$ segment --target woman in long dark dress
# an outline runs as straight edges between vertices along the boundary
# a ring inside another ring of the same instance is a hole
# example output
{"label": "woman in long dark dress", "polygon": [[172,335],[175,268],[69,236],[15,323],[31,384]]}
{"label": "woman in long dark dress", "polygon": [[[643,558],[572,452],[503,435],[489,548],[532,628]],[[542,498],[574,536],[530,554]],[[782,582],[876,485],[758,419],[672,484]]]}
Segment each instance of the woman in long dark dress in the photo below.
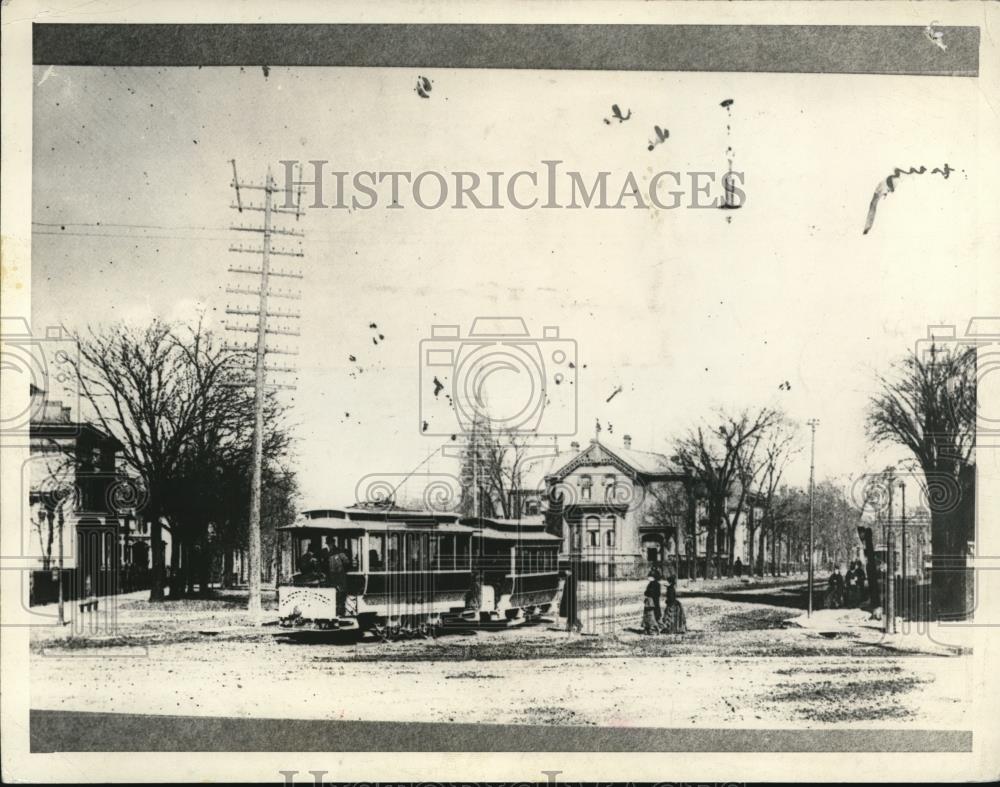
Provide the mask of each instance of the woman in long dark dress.
{"label": "woman in long dark dress", "polygon": [[673,634],[682,634],[686,633],[686,619],[683,607],[677,598],[676,587],[673,583],[668,585],[666,597],[666,605],[663,611],[661,629],[662,633]]}
{"label": "woman in long dark dress", "polygon": [[660,598],[661,592],[659,572],[654,569],[648,578],[649,580],[644,593],[644,613],[643,628],[647,634],[659,629],[661,618],[661,609]]}
{"label": "woman in long dark dress", "polygon": [[566,629],[568,633],[574,629],[579,633],[582,629],[582,625],[578,615],[577,592],[577,584],[575,575],[572,570],[565,571],[565,579],[560,604],[560,616],[566,618]]}

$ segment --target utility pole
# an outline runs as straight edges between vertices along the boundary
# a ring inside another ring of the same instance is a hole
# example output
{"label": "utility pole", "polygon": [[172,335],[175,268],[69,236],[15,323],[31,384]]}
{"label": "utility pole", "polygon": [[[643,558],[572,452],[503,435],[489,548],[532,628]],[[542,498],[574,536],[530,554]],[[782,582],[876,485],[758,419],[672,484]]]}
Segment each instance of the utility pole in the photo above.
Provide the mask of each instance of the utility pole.
{"label": "utility pole", "polygon": [[812,617],[813,564],[813,521],[815,517],[815,504],[816,448],[816,428],[819,424],[819,418],[810,418],[807,422],[812,434],[809,443],[809,609],[805,616]]}
{"label": "utility pole", "polygon": [[64,524],[64,516],[62,512],[63,500],[59,502],[58,516],[59,525],[58,532],[58,617],[57,622],[60,627],[65,626],[64,595],[64,542],[63,538]]}
{"label": "utility pole", "polygon": [[886,582],[884,614],[885,619],[884,632],[889,633],[896,633],[895,586],[895,536],[893,524],[894,473],[891,467],[887,468],[889,504],[888,509],[888,522],[886,540]]}
{"label": "utility pole", "polygon": [[[273,278],[303,279],[301,272],[272,268],[271,257],[304,257],[303,250],[273,248],[272,241],[274,235],[304,237],[304,232],[272,226],[276,214],[293,214],[297,221],[301,215],[301,188],[294,209],[273,206],[273,194],[287,193],[290,189],[278,188],[269,168],[263,185],[239,182],[235,160],[231,160],[236,203],[230,206],[239,212],[252,211],[263,213],[263,226],[232,226],[234,231],[259,233],[262,237],[261,247],[230,246],[230,252],[255,254],[260,257],[260,268],[231,266],[229,273],[252,276],[257,280],[257,288],[226,288],[232,294],[253,296],[258,301],[254,307],[227,307],[226,314],[256,318],[256,325],[226,324],[227,330],[257,334],[252,346],[247,344],[231,345],[226,349],[253,356],[253,380],[237,379],[229,383],[237,386],[252,385],[254,390],[253,460],[250,496],[250,516],[248,536],[248,612],[258,624],[262,616],[261,595],[262,567],[260,522],[261,512],[263,456],[264,401],[267,390],[294,389],[294,385],[268,383],[267,372],[292,372],[292,367],[269,367],[266,362],[268,354],[296,355],[296,351],[271,347],[267,343],[268,335],[298,336],[300,331],[281,326],[283,321],[300,319],[299,312],[269,310],[269,298],[299,299],[301,295],[297,292],[279,290],[271,286]],[[243,202],[241,190],[264,191],[263,205]],[[278,324],[271,324],[271,319],[279,320]]]}
{"label": "utility pole", "polygon": [[815,457],[815,436],[816,428],[820,423],[818,419],[813,418],[807,422],[811,429],[810,477],[809,484],[809,526],[808,530],[809,540],[808,569],[808,604],[807,617],[811,617],[813,610],[814,558],[814,479]]}

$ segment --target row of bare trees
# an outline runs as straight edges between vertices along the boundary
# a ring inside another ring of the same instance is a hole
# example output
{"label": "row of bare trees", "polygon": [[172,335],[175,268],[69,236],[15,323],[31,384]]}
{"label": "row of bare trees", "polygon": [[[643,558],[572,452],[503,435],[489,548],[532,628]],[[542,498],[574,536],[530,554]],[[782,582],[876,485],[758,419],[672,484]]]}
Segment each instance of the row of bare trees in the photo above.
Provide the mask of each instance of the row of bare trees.
{"label": "row of bare trees", "polygon": [[[144,487],[145,507],[136,514],[150,524],[152,552],[151,601],[164,599],[164,556],[160,547],[164,522],[170,527],[172,573],[169,592],[172,597],[192,591],[196,581],[205,589],[212,558],[246,545],[252,453],[253,391],[245,385],[245,358],[227,348],[200,322],[190,326],[156,321],[143,328],[115,325],[76,334],[80,355],[76,367],[80,390],[91,411],[89,415],[109,434],[121,441],[124,464]],[[288,465],[290,442],[285,407],[271,394],[264,401],[265,416],[262,524],[266,535],[294,518],[295,478]]]}
{"label": "row of bare trees", "polygon": [[[689,533],[688,554],[696,555],[699,537],[705,535],[707,572],[719,571],[720,553],[727,573],[731,572],[736,556],[736,533],[744,517],[748,541],[748,555],[751,566],[756,566],[763,554],[765,539],[770,538],[774,555],[794,522],[792,502],[795,496],[781,484],[788,462],[800,449],[797,426],[778,409],[764,407],[756,410],[742,410],[736,414],[720,409],[709,419],[692,428],[675,442],[674,462],[692,477],[694,499],[702,501],[707,515],[697,523],[695,533]],[[762,512],[760,516],[752,515],[754,510]]]}

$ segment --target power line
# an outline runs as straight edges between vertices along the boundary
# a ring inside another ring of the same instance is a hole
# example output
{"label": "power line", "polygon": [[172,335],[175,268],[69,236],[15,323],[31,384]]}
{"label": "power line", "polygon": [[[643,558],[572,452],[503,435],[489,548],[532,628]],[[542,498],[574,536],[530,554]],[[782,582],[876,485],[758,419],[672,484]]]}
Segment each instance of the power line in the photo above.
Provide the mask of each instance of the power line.
{"label": "power line", "polygon": [[153,229],[170,230],[168,229],[225,231],[227,228],[219,226],[169,225],[120,223],[112,222],[51,222],[33,221],[32,226],[55,227],[103,227],[126,228]]}
{"label": "power line", "polygon": [[83,237],[110,238],[132,240],[172,240],[203,241],[226,241],[230,238],[222,237],[197,237],[177,235],[154,235],[111,233],[92,233],[68,231],[64,232],[34,231],[32,235],[46,236]]}

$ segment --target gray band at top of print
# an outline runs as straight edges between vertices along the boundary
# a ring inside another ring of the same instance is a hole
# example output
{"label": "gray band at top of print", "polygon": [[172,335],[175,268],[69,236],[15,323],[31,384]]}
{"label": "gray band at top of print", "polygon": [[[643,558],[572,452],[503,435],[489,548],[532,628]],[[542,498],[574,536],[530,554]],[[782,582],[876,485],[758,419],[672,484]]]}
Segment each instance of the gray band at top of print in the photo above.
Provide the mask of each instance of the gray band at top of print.
{"label": "gray band at top of print", "polygon": [[36,23],[33,27],[33,62],[37,65],[142,66],[320,66],[647,71],[683,71],[978,76],[980,29],[974,26],[798,25],[446,24],[86,24]]}

